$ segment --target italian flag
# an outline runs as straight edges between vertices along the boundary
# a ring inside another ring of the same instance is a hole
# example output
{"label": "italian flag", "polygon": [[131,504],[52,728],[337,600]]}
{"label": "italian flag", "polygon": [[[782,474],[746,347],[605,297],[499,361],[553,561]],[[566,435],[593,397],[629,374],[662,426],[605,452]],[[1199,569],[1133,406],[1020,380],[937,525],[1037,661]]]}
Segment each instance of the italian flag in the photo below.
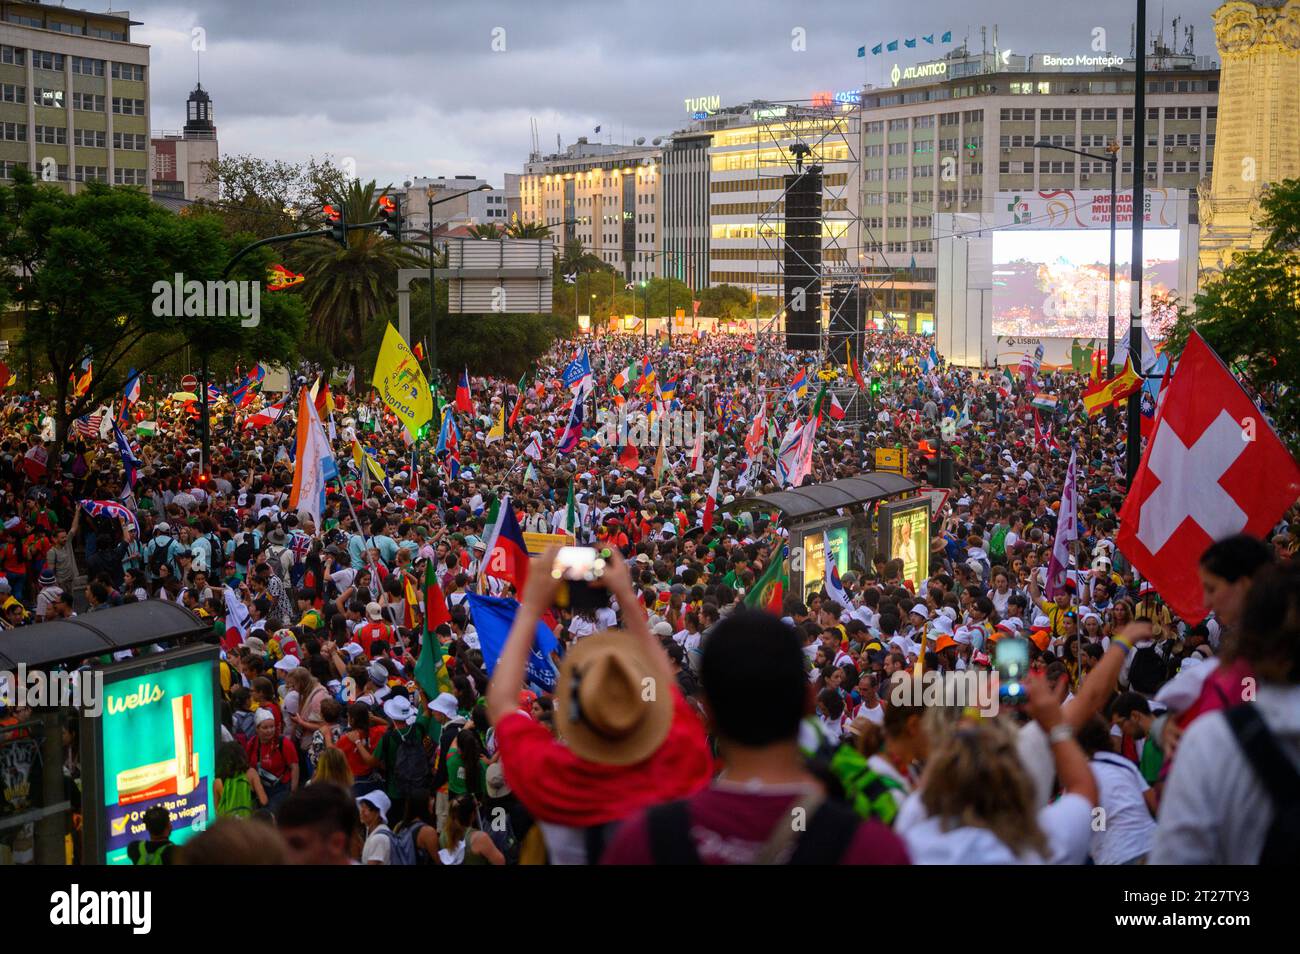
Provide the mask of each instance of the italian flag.
{"label": "italian flag", "polygon": [[710,486],[708,490],[704,508],[702,521],[703,531],[706,536],[710,531],[714,522],[714,512],[716,508],[720,476],[719,469],[716,465]]}
{"label": "italian flag", "polygon": [[784,595],[789,586],[789,576],[786,570],[786,558],[788,554],[788,547],[783,546],[779,557],[774,558],[752,589],[745,597],[744,602],[749,608],[766,611],[778,616],[782,614]]}

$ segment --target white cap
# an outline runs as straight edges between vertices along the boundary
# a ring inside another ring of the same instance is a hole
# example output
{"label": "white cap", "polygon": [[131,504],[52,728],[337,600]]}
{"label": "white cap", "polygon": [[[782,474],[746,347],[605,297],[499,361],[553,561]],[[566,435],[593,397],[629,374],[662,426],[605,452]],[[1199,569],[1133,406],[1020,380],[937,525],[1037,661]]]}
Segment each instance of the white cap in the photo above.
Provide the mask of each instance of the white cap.
{"label": "white cap", "polygon": [[921,603],[916,603],[908,613],[921,616],[922,618],[927,620],[930,619],[930,612],[927,605]]}
{"label": "white cap", "polygon": [[286,655],[274,664],[274,669],[285,672],[289,672],[300,667],[299,659],[292,653]]}

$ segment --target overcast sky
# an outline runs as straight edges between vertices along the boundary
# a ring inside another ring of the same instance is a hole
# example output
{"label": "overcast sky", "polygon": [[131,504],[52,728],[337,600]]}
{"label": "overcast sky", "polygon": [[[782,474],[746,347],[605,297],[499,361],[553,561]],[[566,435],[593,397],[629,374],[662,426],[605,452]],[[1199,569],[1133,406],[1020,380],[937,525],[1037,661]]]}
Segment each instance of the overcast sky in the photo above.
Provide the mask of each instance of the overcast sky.
{"label": "overcast sky", "polygon": [[[936,0],[921,5],[867,0],[436,0],[196,0],[132,0],[133,39],[151,46],[153,128],[178,130],[184,123],[184,103],[199,70],[213,100],[221,152],[300,161],[312,155],[354,160],[358,176],[386,183],[422,175],[478,174],[500,186],[504,171],[520,171],[530,151],[530,118],[536,118],[543,152],[554,152],[557,133],[566,145],[581,135],[625,142],[667,134],[685,124],[685,97],[717,94],[725,105],[754,99],[805,100],[814,90],[855,88],[865,82],[888,86],[888,68],[933,58],[944,30],[979,51],[981,25],[987,26],[990,50],[996,23],[999,48],[1015,52],[1091,53],[1095,29],[1102,28],[1109,51],[1128,56],[1133,0],[1033,3],[1022,0]],[[1162,5],[1168,39],[1172,17],[1180,15],[1178,47],[1185,26],[1195,26],[1196,53],[1216,56],[1210,15],[1219,0],[1183,0]],[[936,45],[857,59],[858,46],[934,33]],[[1161,20],[1162,4],[1151,2],[1148,17],[1153,35]],[[90,9],[103,9],[102,1],[82,0]],[[200,55],[191,48],[201,40],[207,47]]]}

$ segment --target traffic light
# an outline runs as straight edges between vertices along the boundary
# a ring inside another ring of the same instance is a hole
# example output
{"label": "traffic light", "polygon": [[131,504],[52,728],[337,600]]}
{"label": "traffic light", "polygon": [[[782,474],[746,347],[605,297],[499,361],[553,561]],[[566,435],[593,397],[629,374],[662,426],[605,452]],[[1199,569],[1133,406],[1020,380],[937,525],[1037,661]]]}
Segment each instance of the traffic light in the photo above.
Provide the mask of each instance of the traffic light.
{"label": "traffic light", "polygon": [[388,195],[384,195],[379,198],[379,216],[382,223],[381,230],[392,238],[400,241],[404,223],[401,207],[401,199]]}
{"label": "traffic light", "polygon": [[342,208],[329,204],[325,204],[322,210],[329,232],[328,237],[344,248],[348,247],[346,223]]}
{"label": "traffic light", "polygon": [[927,485],[936,488],[951,488],[954,484],[954,464],[951,458],[927,460],[925,467]]}
{"label": "traffic light", "polygon": [[872,378],[870,384],[870,391],[873,396],[878,396],[881,392],[882,387],[879,379]]}

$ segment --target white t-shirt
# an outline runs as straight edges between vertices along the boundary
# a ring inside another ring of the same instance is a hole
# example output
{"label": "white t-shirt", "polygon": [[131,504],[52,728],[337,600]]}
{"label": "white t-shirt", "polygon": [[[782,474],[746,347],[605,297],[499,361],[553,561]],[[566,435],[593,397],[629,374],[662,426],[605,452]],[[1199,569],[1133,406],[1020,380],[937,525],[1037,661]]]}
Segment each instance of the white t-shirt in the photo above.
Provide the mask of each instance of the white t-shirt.
{"label": "white t-shirt", "polygon": [[1046,859],[1034,851],[1018,856],[989,829],[961,825],[945,831],[940,820],[926,816],[919,791],[908,798],[895,821],[895,832],[905,841],[913,864],[1081,864],[1087,858],[1091,831],[1091,806],[1086,798],[1070,792],[1057,801],[1039,810],[1038,821],[1048,841],[1049,853]]}
{"label": "white t-shirt", "polygon": [[364,844],[361,860],[363,864],[368,864],[373,862],[385,865],[390,864],[391,848],[391,831],[386,824],[381,823],[368,835]]}
{"label": "white t-shirt", "polygon": [[872,708],[868,708],[865,703],[860,704],[855,713],[855,718],[859,717],[863,717],[867,719],[875,725],[883,725],[883,707],[878,699],[876,705]]}
{"label": "white t-shirt", "polygon": [[1093,832],[1090,854],[1095,864],[1124,864],[1149,853],[1154,842],[1156,824],[1149,811],[1143,794],[1150,788],[1135,764],[1122,756],[1107,752],[1099,752],[1092,757],[1090,765],[1099,790],[1099,802],[1103,812],[1104,826]]}

